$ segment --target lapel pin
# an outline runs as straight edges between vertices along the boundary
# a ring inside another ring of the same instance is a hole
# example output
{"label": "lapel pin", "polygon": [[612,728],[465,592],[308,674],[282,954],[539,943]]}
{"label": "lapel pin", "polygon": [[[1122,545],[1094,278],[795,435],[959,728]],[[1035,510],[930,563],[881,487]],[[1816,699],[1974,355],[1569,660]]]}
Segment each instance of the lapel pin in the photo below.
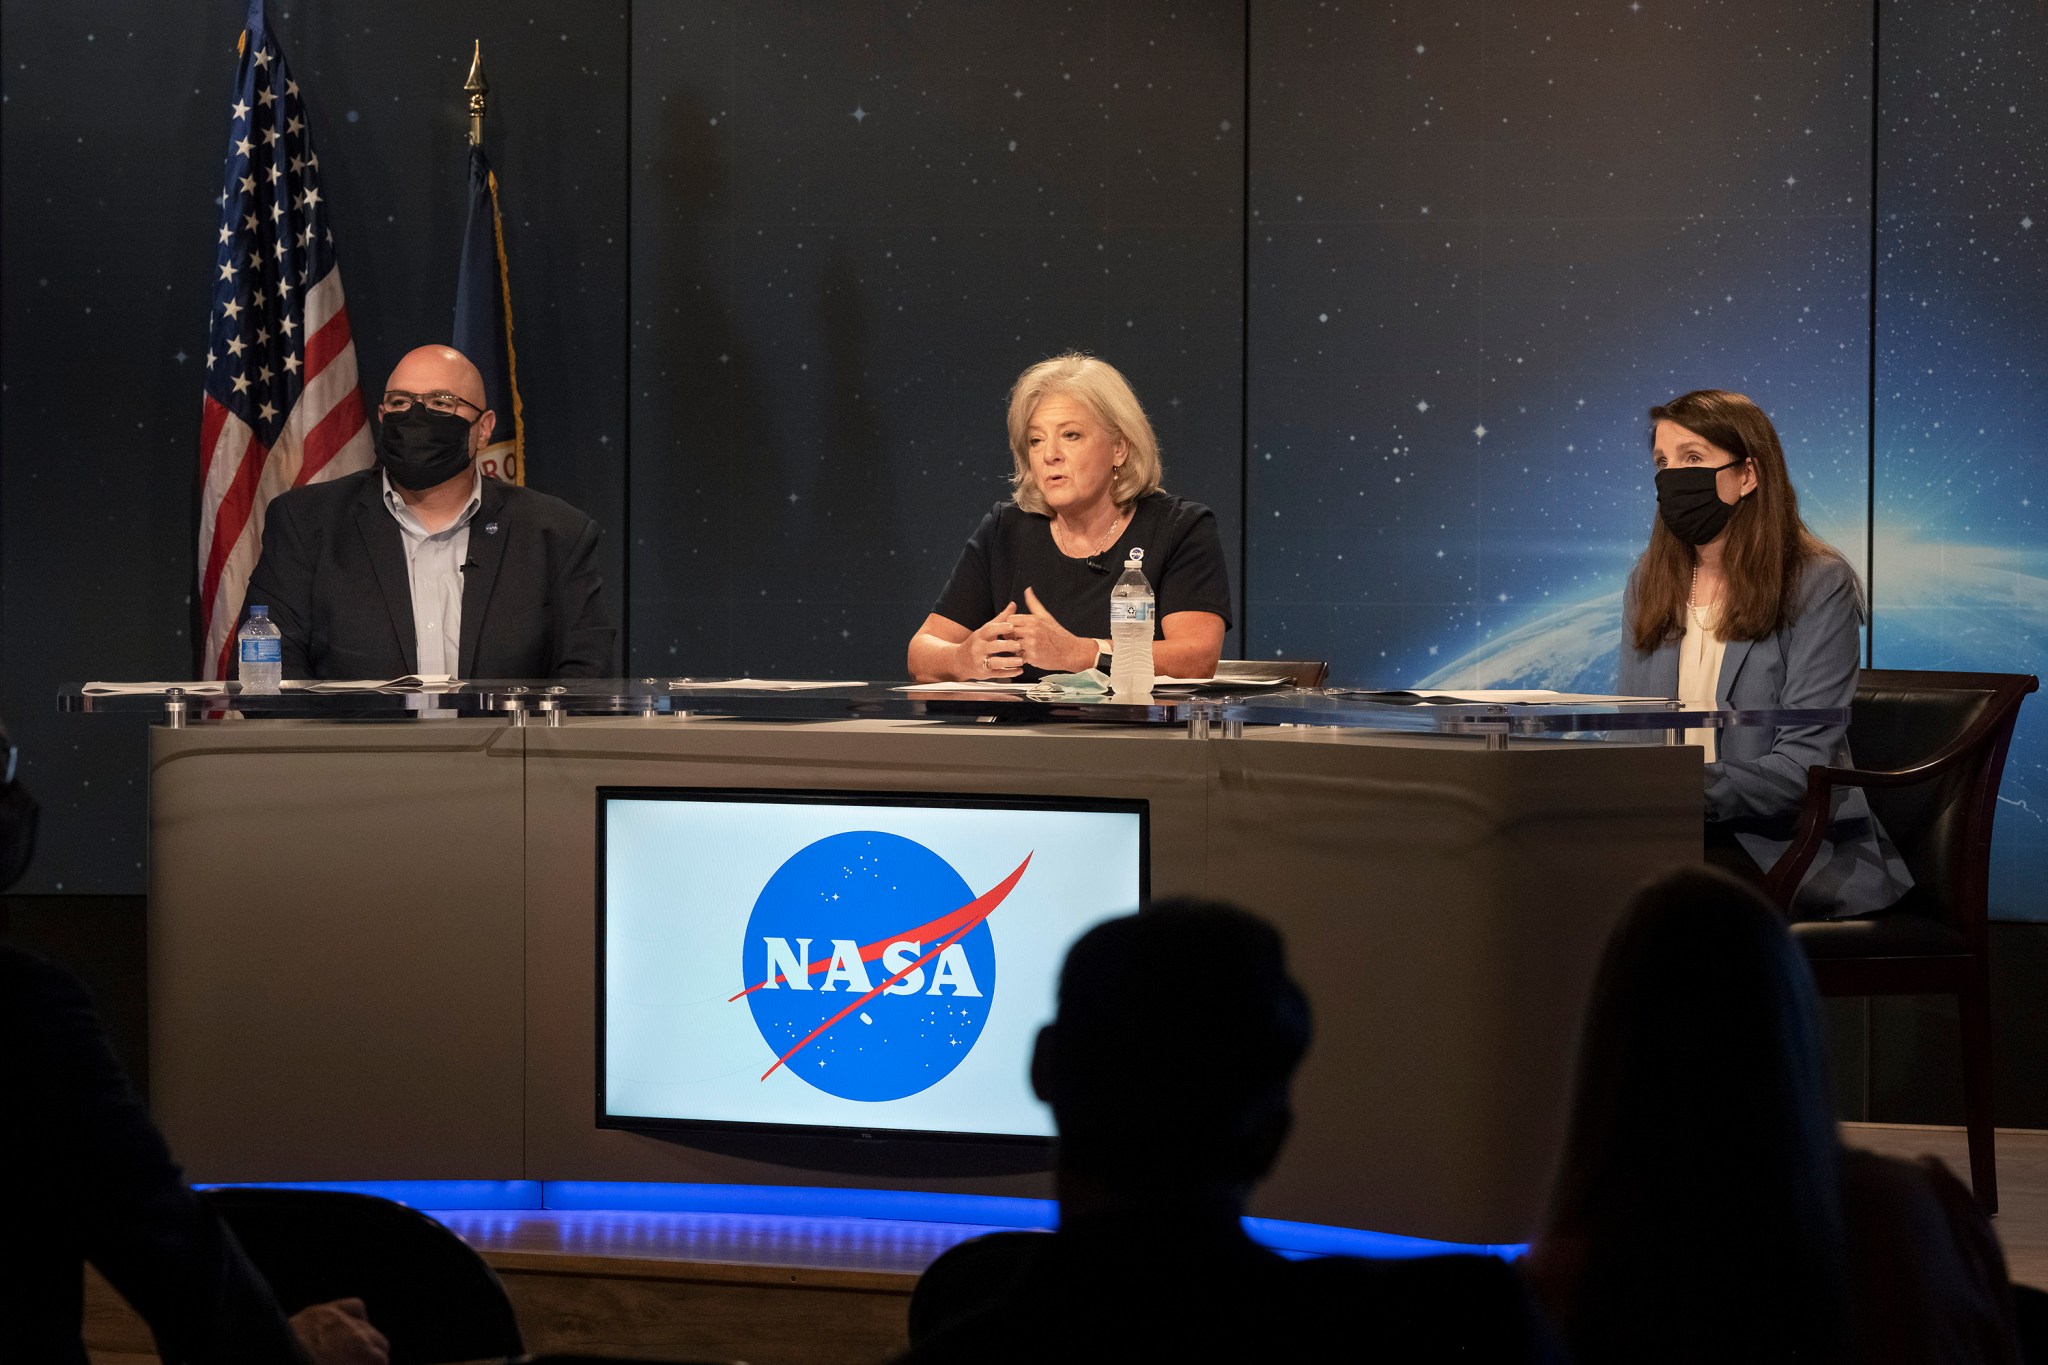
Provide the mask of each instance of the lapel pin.
{"label": "lapel pin", "polygon": [[498,523],[494,521],[487,523],[484,529],[487,535],[495,535],[498,531]]}

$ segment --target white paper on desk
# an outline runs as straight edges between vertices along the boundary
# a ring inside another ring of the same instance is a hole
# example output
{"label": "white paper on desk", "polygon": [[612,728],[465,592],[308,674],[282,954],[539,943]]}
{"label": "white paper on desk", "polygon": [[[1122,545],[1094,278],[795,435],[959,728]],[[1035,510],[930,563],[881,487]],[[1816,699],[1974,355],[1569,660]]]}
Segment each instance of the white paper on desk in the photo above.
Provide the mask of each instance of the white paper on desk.
{"label": "white paper on desk", "polygon": [[1238,689],[1250,689],[1284,686],[1290,681],[1286,678],[1268,676],[1250,677],[1227,674],[1220,674],[1214,677],[1195,679],[1175,677],[1167,675],[1155,675],[1153,687],[1208,687]]}
{"label": "white paper on desk", "polygon": [[865,682],[845,680],[797,680],[738,678],[718,681],[687,679],[669,680],[666,685],[669,689],[683,691],[794,691],[866,686]]}
{"label": "white paper on desk", "polygon": [[436,674],[413,674],[386,680],[286,680],[281,685],[282,689],[326,694],[393,690],[416,691],[443,690],[460,684],[452,675]]}
{"label": "white paper on desk", "polygon": [[1280,685],[1292,683],[1292,670],[1283,669],[1277,672],[1274,666],[1262,666],[1255,661],[1238,661],[1233,663],[1220,664],[1212,681],[1219,684],[1246,685]]}
{"label": "white paper on desk", "polygon": [[1411,697],[1428,701],[1445,701],[1493,704],[1604,704],[1638,702],[1662,702],[1670,699],[1657,697],[1565,693],[1541,689],[1507,690],[1457,690],[1347,689],[1347,695],[1362,697],[1380,696],[1393,697]]}
{"label": "white paper on desk", "polygon": [[180,689],[188,696],[227,696],[228,686],[226,681],[214,680],[210,681],[165,681],[124,683],[99,681],[85,683],[81,689],[81,695],[90,696],[154,695],[166,692],[171,689]]}
{"label": "white paper on desk", "polygon": [[958,682],[931,682],[896,686],[891,690],[909,693],[944,692],[980,692],[1022,694],[1037,684],[1018,681],[973,680]]}

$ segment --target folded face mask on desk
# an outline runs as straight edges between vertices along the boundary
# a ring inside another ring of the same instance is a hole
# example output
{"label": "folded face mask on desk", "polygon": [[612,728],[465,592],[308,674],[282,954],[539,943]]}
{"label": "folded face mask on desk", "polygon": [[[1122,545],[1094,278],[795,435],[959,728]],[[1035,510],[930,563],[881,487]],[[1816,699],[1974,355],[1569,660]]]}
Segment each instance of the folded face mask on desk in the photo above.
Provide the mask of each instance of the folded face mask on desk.
{"label": "folded face mask on desk", "polygon": [[1034,700],[1104,700],[1110,692],[1108,677],[1099,670],[1092,668],[1083,672],[1049,675],[1035,683],[1026,695]]}

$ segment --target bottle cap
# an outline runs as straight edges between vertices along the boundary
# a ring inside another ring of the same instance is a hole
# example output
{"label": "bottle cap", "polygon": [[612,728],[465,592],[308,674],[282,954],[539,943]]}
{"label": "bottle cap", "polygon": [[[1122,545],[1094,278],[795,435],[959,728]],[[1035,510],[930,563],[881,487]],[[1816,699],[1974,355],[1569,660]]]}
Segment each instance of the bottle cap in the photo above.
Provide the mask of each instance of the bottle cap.
{"label": "bottle cap", "polygon": [[1136,568],[1141,566],[1145,553],[1142,547],[1133,547],[1129,552],[1126,562],[1126,568]]}
{"label": "bottle cap", "polygon": [[268,613],[268,609],[266,605],[251,605],[249,615],[253,618],[267,618]]}

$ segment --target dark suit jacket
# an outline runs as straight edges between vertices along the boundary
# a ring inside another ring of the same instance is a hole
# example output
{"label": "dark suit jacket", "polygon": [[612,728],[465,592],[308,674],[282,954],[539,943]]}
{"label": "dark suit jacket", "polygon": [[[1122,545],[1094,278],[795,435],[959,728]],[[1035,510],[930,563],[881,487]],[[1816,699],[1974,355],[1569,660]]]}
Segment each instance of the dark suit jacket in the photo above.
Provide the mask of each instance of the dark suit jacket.
{"label": "dark suit jacket", "polygon": [[[372,469],[285,492],[269,504],[260,556],[244,601],[267,606],[283,637],[283,675],[288,678],[385,679],[418,672],[415,628],[402,532],[383,502],[381,471]],[[589,517],[555,497],[486,477],[470,529],[463,595],[458,675],[464,679],[616,676],[617,631],[594,559],[601,531]]]}
{"label": "dark suit jacket", "polygon": [[112,1054],[83,989],[63,970],[15,948],[0,944],[0,1165],[11,1181],[0,1216],[0,1361],[84,1365],[87,1357],[80,1341],[83,1262],[90,1261],[149,1323],[164,1361],[303,1362],[304,1357],[266,1282],[250,1265],[213,1210],[190,1189]]}

